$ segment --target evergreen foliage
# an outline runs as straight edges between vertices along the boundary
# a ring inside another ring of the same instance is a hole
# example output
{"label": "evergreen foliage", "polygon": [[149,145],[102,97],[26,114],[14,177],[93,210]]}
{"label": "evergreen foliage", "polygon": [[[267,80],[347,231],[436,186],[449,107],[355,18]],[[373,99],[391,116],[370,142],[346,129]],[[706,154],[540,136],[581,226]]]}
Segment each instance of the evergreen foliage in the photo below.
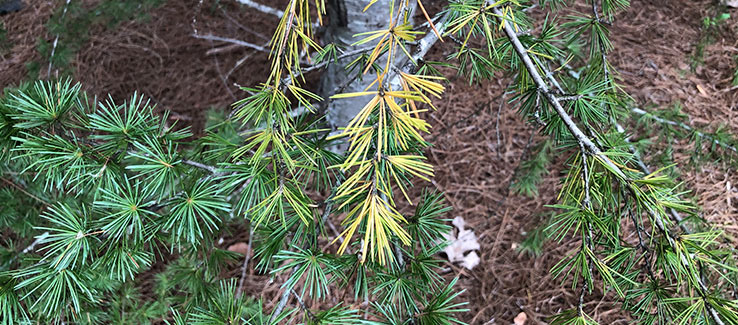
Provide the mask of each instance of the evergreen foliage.
{"label": "evergreen foliage", "polygon": [[[305,89],[303,73],[333,63],[344,54],[338,44],[318,44],[313,22],[322,23],[326,9],[323,1],[290,0],[271,40],[271,73],[233,106],[232,116],[212,113],[206,136],[195,139],[186,126],[172,125],[138,93],[122,103],[90,97],[71,79],[40,81],[6,90],[0,101],[0,172],[2,179],[0,222],[5,232],[0,269],[0,320],[7,323],[109,323],[280,324],[290,321],[311,324],[455,324],[466,309],[455,282],[439,275],[443,235],[450,230],[442,194],[426,189],[416,198],[410,187],[423,187],[434,173],[423,155],[430,127],[423,117],[444,90],[438,67],[452,63],[472,84],[504,72],[513,78],[514,101],[521,115],[549,136],[522,167],[514,190],[532,196],[554,153],[567,157],[558,202],[550,206],[555,213],[546,227],[536,230],[524,249],[537,253],[545,236],[560,241],[576,239],[579,246],[550,271],[579,293],[579,304],[552,317],[554,324],[595,324],[582,301],[599,283],[621,301],[623,310],[643,324],[681,323],[738,324],[738,305],[732,296],[738,271],[733,254],[721,241],[721,231],[707,224],[682,222],[696,212],[682,184],[665,174],[668,165],[653,172],[637,168],[644,166],[618,121],[633,104],[618,84],[620,77],[608,62],[610,27],[616,14],[628,6],[628,0],[590,0],[591,11],[563,17],[557,15],[571,1],[551,0],[539,2],[551,15],[538,24],[525,13],[533,3],[521,0],[452,0],[438,16],[431,19],[420,2],[401,0],[389,2],[387,28],[356,35],[356,44],[373,44],[350,64],[350,72],[375,81],[363,92],[334,94],[331,99],[362,97],[367,102],[349,124],[333,133],[318,111],[319,96]],[[285,279],[277,305],[268,311],[263,301],[244,296],[237,279],[224,277],[226,267],[240,255],[217,248],[217,240],[240,223],[251,229],[257,271]],[[422,58],[438,39],[453,40],[456,50],[443,65]],[[414,9],[428,16],[426,27],[409,23]],[[144,296],[140,275],[146,271],[156,279]],[[342,229],[335,237],[325,230],[340,216]],[[333,303],[329,298],[345,289],[348,302]],[[349,146],[345,153],[331,151],[338,143]],[[576,73],[559,73],[571,67]]]}

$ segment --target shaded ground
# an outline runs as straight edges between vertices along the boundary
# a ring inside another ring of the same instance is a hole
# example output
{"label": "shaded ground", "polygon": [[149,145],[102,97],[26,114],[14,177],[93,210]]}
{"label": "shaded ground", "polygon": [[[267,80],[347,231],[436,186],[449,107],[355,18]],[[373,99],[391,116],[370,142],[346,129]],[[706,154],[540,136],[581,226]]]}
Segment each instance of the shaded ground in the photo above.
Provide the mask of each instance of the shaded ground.
{"label": "shaded ground", "polygon": [[[559,174],[551,173],[540,187],[540,196],[534,199],[510,194],[509,185],[521,160],[539,139],[532,136],[535,130],[524,122],[510,105],[501,106],[501,94],[508,81],[500,79],[477,86],[468,86],[467,81],[450,76],[451,82],[443,99],[437,103],[439,110],[428,115],[434,130],[429,140],[435,145],[428,151],[430,162],[437,167],[433,185],[444,192],[454,209],[451,216],[462,216],[480,237],[482,263],[471,272],[449,264],[448,276],[461,275],[460,285],[467,290],[463,295],[471,310],[463,319],[470,324],[509,324],[519,312],[525,311],[530,323],[546,322],[544,318],[575,305],[575,293],[550,277],[549,270],[559,259],[574,247],[577,243],[547,244],[541,257],[534,258],[513,249],[525,238],[525,234],[546,219],[549,211],[543,206],[553,202],[558,185]],[[263,45],[270,36],[277,18],[237,7],[232,0],[199,6],[197,1],[171,1],[152,12],[148,23],[124,23],[112,31],[94,30],[91,40],[72,62],[76,75],[91,92],[124,99],[136,90],[149,96],[163,108],[174,111],[173,117],[200,129],[203,124],[203,112],[210,107],[224,108],[242,95],[233,84],[252,86],[260,82],[269,67],[266,53],[192,37],[194,25],[200,35],[212,34]],[[715,16],[709,1],[668,1],[644,0],[634,2],[632,8],[618,16],[611,34],[616,49],[609,58],[621,74],[623,86],[642,107],[661,108],[680,102],[690,119],[688,124],[713,130],[720,123],[726,124],[733,134],[738,133],[738,89],[729,82],[736,65],[732,57],[738,55],[738,19],[734,18],[718,30],[713,41],[705,47],[704,64],[691,71],[695,49],[703,36],[702,18]],[[40,59],[35,48],[36,38],[53,39],[43,25],[54,9],[50,2],[37,1],[21,12],[2,17],[12,49],[0,58],[0,88],[15,83],[27,76],[24,62]],[[683,180],[694,190],[705,219],[722,225],[733,233],[737,232],[738,200],[736,171],[722,164],[705,164],[694,170],[685,167]],[[627,319],[596,292],[587,298],[586,308],[604,323],[628,323]],[[279,281],[271,282],[249,270],[246,286],[249,293],[262,295],[269,306],[277,302]],[[677,142],[675,158],[681,164],[687,164],[689,156],[686,144]],[[450,49],[439,46],[431,55],[441,59]],[[245,239],[243,228],[223,246]],[[234,264],[233,275],[240,276],[240,270]]]}
{"label": "shaded ground", "polygon": [[[148,19],[123,23],[112,29],[97,25],[90,33],[90,39],[71,61],[75,76],[90,93],[106,96],[110,94],[116,100],[125,100],[135,91],[145,94],[161,109],[173,111],[173,119],[179,119],[199,131],[204,127],[204,112],[210,108],[225,108],[244,95],[236,85],[253,86],[259,83],[269,68],[268,54],[243,47],[193,37],[196,27],[198,35],[213,35],[240,40],[263,46],[270,38],[278,18],[243,8],[234,1],[223,1],[217,4],[206,2],[200,5],[198,1],[169,1],[151,12]],[[47,60],[40,57],[36,48],[36,38],[54,41],[54,35],[49,35],[44,25],[56,8],[51,1],[32,1],[28,8],[2,18],[12,49],[0,60],[0,88],[17,83],[28,76],[25,62],[42,61],[42,75],[45,76]],[[90,5],[99,1],[87,0]]]}

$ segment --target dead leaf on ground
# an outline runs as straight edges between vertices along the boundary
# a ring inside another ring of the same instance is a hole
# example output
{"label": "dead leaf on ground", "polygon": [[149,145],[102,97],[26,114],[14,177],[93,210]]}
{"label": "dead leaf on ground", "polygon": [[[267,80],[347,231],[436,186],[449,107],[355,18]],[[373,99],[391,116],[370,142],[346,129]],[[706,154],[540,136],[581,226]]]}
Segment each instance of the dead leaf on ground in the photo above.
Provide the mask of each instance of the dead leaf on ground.
{"label": "dead leaf on ground", "polygon": [[226,249],[229,251],[238,253],[244,255],[246,255],[249,249],[247,244],[243,242],[238,242],[236,243],[231,245]]}
{"label": "dead leaf on ground", "polygon": [[514,324],[517,325],[523,325],[526,323],[527,319],[527,314],[524,312],[520,312],[514,319]]}
{"label": "dead leaf on ground", "polygon": [[695,85],[700,93],[701,94],[706,97],[709,97],[707,93],[704,89],[700,84]]}
{"label": "dead leaf on ground", "polygon": [[722,0],[722,4],[730,7],[737,8],[738,8],[738,0]]}
{"label": "dead leaf on ground", "polygon": [[449,261],[453,263],[458,263],[463,267],[471,270],[480,263],[481,259],[476,250],[480,250],[480,245],[473,230],[465,228],[466,221],[458,215],[452,222],[455,228],[450,231],[449,233],[444,235],[445,239],[449,241],[450,245],[445,248],[444,251],[448,257]]}

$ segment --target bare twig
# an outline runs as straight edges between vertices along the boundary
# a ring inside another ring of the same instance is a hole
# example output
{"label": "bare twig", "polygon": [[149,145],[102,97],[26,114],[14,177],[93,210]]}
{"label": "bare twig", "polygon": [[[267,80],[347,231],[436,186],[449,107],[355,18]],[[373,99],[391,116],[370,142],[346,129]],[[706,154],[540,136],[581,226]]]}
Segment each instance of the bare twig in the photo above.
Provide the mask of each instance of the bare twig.
{"label": "bare twig", "polygon": [[660,123],[678,127],[690,132],[694,132],[698,137],[704,138],[711,141],[711,142],[731,151],[738,153],[738,149],[734,146],[722,142],[709,135],[705,134],[702,132],[696,130],[690,126],[686,124],[681,122],[677,122],[665,119],[652,114],[642,109],[635,107],[637,108],[631,108],[631,112],[640,115],[645,116],[651,119]]}
{"label": "bare twig", "polygon": [[246,32],[255,36],[264,41],[268,42],[270,41],[269,37],[266,36],[260,33],[256,32],[240,23],[240,22],[229,15],[228,14],[224,9],[221,9],[222,14],[230,21],[237,26]]}
{"label": "bare twig", "polygon": [[565,96],[559,97],[559,100],[562,101],[576,101],[581,99],[585,96],[581,95],[568,95],[570,96]]}
{"label": "bare twig", "polygon": [[[610,81],[610,74],[609,69],[607,63],[607,55],[605,46],[603,42],[599,42],[600,48],[601,59],[605,78],[609,85]],[[600,18],[598,7],[597,4],[597,0],[592,0],[592,7],[593,13],[597,22],[601,23],[605,22]]]}
{"label": "bare twig", "polygon": [[[234,66],[226,73],[225,77],[226,79],[248,59],[253,56],[256,52],[250,52],[252,53],[248,53],[238,60]],[[268,47],[268,42],[262,45],[265,49],[267,45]],[[235,110],[231,111],[235,113]]]}
{"label": "bare twig", "polygon": [[218,175],[222,174],[220,173],[216,167],[193,161],[185,159],[186,160],[182,160],[182,163],[188,165],[202,169],[206,170],[213,174]]}
{"label": "bare twig", "polygon": [[207,56],[215,55],[220,53],[233,51],[242,48],[240,45],[236,44],[229,44],[222,46],[218,47],[214,47],[209,50],[206,51],[205,54]]}
{"label": "bare twig", "polygon": [[251,255],[252,244],[254,233],[254,228],[250,223],[249,228],[249,237],[243,265],[242,264],[241,275],[239,281],[239,285],[236,293],[237,297],[242,296],[243,292],[243,287],[249,262]]}
{"label": "bare twig", "polygon": [[36,237],[36,239],[19,254],[17,254],[11,258],[5,263],[4,263],[2,267],[3,269],[9,265],[10,265],[20,256],[27,253],[32,251],[35,247],[36,246],[47,238],[47,237],[51,234],[47,231]]}
{"label": "bare twig", "polygon": [[648,248],[645,244],[645,241],[643,236],[644,230],[640,223],[636,219],[635,214],[629,211],[628,213],[630,216],[637,233],[638,241],[639,248],[643,251],[644,255],[644,267],[651,281],[655,282],[657,281],[655,276],[653,273],[651,266],[651,254]]}
{"label": "bare twig", "polygon": [[[53,42],[52,46],[52,50],[50,55],[49,62],[47,70],[47,79],[50,78],[50,74],[54,55],[55,55],[55,50],[56,50],[59,38],[59,34],[57,33]],[[60,19],[63,20],[66,14],[69,5],[71,1],[72,0],[66,0],[66,2]]]}
{"label": "bare twig", "polygon": [[[218,58],[217,57],[213,57],[214,62],[216,66],[216,69],[224,87],[234,101],[237,100],[233,92],[228,85],[227,78],[223,75]],[[193,35],[199,36],[197,28],[197,15],[199,14],[203,1],[201,0],[198,5],[197,12],[193,17],[192,27],[193,29]],[[212,40],[210,40],[211,50],[206,51],[206,55],[212,54],[211,51],[215,51],[213,53],[217,50],[214,45]],[[240,44],[232,44],[228,46],[236,47],[234,46],[240,46]]]}
{"label": "bare twig", "polygon": [[8,184],[30,197],[42,204],[46,205],[49,203],[45,201],[34,195],[30,193],[20,186],[9,180],[5,178],[0,177],[1,180]]}
{"label": "bare twig", "polygon": [[[270,320],[270,324],[274,322],[284,309],[289,299],[289,294],[290,294],[292,290],[290,289],[285,289],[282,295],[278,304],[272,313],[272,316]],[[290,273],[287,278],[288,279],[292,277],[295,273],[299,267],[299,265],[295,265],[290,272]]]}
{"label": "bare twig", "polygon": [[308,314],[308,316],[312,321],[316,321],[317,317],[307,308],[304,302],[294,289],[293,289],[289,291],[295,296],[301,309]]}
{"label": "bare twig", "polygon": [[273,8],[269,6],[258,3],[251,0],[235,0],[238,2],[242,4],[262,12],[263,13],[269,14],[277,17],[280,18],[284,15],[284,12],[278,9]]}
{"label": "bare twig", "polygon": [[497,146],[496,148],[498,158],[502,158],[500,147],[501,148],[500,132],[499,127],[499,126],[501,110],[503,109],[505,102],[505,97],[507,93],[507,89],[511,86],[509,84],[508,87],[504,89],[502,94],[500,98],[500,102],[497,113],[496,118],[495,128],[496,136],[496,142]]}
{"label": "bare twig", "polygon": [[235,39],[223,37],[212,35],[202,35],[194,33],[190,36],[200,39],[204,39],[214,41],[218,41],[235,44],[253,49],[262,52],[267,53],[271,52],[266,47],[247,42]]}

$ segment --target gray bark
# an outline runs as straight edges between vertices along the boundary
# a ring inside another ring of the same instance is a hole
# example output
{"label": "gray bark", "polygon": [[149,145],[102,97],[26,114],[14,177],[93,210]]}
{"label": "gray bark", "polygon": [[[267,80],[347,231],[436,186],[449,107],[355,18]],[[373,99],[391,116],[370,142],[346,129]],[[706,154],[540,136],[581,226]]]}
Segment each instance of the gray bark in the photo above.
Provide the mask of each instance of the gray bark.
{"label": "gray bark", "polygon": [[[352,36],[364,32],[374,31],[387,28],[389,21],[389,0],[380,0],[374,3],[366,12],[362,11],[371,0],[329,0],[327,5],[330,24],[326,30],[325,37],[326,43],[335,43],[344,47],[346,52],[363,48],[371,47],[377,44],[378,40],[357,46],[350,45],[362,38]],[[350,81],[355,76],[356,70],[350,74],[343,68],[357,57],[352,56],[329,65],[323,75],[320,86],[321,94],[328,101],[330,96],[335,94],[337,89],[349,82],[351,82],[342,92],[356,92],[363,91],[375,79],[375,75],[368,71],[361,80]],[[346,126],[368,101],[369,97],[356,97],[352,98],[330,100],[326,114],[327,120],[333,128],[338,128]],[[376,61],[380,65],[386,63],[386,59],[381,58]],[[405,61],[398,61],[395,65],[399,67],[403,65]],[[401,58],[405,56],[398,53],[397,58]]]}
{"label": "gray bark", "polygon": [[18,11],[24,8],[25,4],[20,0],[0,0],[0,15],[1,15]]}

